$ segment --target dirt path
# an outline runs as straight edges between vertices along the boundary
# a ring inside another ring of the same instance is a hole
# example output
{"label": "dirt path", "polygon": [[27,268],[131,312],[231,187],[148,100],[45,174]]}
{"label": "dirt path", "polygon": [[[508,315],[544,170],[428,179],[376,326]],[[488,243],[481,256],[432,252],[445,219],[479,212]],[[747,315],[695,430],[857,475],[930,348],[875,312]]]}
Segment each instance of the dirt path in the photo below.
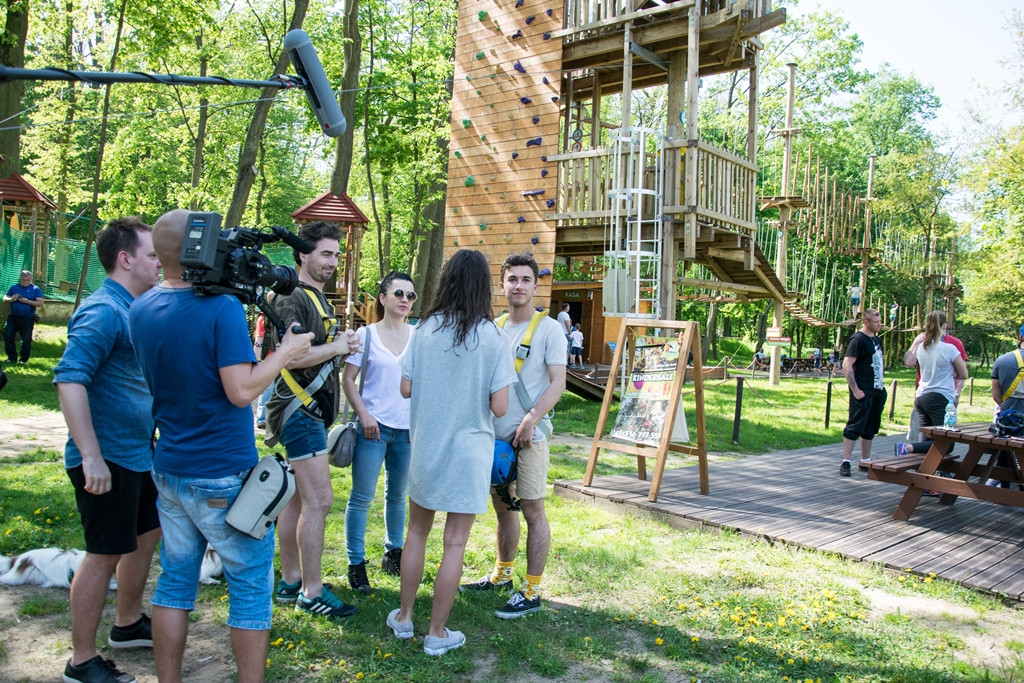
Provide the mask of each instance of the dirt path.
{"label": "dirt path", "polygon": [[10,457],[26,451],[32,451],[38,448],[62,452],[67,438],[67,428],[62,415],[57,412],[44,411],[31,416],[0,421],[0,458]]}

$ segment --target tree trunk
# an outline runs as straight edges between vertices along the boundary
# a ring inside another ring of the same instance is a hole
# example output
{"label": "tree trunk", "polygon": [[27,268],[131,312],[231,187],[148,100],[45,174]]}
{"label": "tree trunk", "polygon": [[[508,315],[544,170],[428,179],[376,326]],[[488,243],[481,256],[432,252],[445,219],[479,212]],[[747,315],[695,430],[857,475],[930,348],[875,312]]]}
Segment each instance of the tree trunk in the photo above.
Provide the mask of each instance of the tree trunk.
{"label": "tree trunk", "polygon": [[774,299],[769,299],[763,311],[759,314],[757,322],[757,336],[756,340],[755,351],[760,351],[763,347],[766,339],[767,321],[768,315],[773,311]]}
{"label": "tree trunk", "polygon": [[[717,316],[718,306],[717,302],[711,302],[706,323],[706,333],[702,341],[702,358],[706,361],[712,357],[708,350],[712,349],[717,350],[717,345],[715,341],[717,334]],[[717,358],[717,352],[713,354]]]}
{"label": "tree trunk", "polygon": [[[89,256],[93,245],[99,209],[98,200],[103,158],[106,143],[111,84],[106,84],[102,111],[100,133],[97,148],[93,182],[92,209],[87,239],[84,252],[82,267],[77,289],[74,308],[77,309],[81,302],[89,265]],[[122,0],[119,12],[115,40],[110,62],[109,71],[115,70],[124,23],[124,18],[127,0]]]}
{"label": "tree trunk", "polygon": [[[191,182],[193,196],[190,202],[190,209],[196,212],[199,208],[199,190],[202,172],[205,142],[209,113],[208,109],[209,101],[205,96],[200,96],[200,102],[198,124],[193,146],[193,156]],[[206,76],[208,67],[208,57],[202,56],[200,62],[200,76]],[[196,36],[196,47],[202,55],[203,37],[201,33]]]}
{"label": "tree trunk", "polygon": [[[240,154],[235,186],[232,198],[225,221],[225,227],[232,227],[240,225],[254,180],[258,172],[256,165],[259,145],[264,134],[270,107],[280,88],[268,87],[262,90],[259,100],[254,108],[253,115]],[[289,30],[301,28],[308,6],[308,0],[296,0]],[[279,45],[279,53],[273,70],[274,75],[285,73],[289,60],[286,51]]]}
{"label": "tree trunk", "polygon": [[[0,83],[0,119],[5,130],[0,130],[0,178],[7,178],[20,171],[20,116],[21,102],[25,87],[25,81],[16,80]],[[7,8],[4,33],[0,37],[0,65],[16,68],[23,68],[26,38],[28,27],[29,0],[5,2]]]}
{"label": "tree trunk", "polygon": [[334,165],[331,179],[330,190],[332,194],[339,195],[346,193],[350,175],[354,144],[355,115],[362,44],[358,26],[359,0],[346,0],[343,17],[344,27],[344,36],[347,40],[344,47],[344,68],[342,80],[342,90],[339,100],[341,110],[348,123],[346,132],[337,139]]}

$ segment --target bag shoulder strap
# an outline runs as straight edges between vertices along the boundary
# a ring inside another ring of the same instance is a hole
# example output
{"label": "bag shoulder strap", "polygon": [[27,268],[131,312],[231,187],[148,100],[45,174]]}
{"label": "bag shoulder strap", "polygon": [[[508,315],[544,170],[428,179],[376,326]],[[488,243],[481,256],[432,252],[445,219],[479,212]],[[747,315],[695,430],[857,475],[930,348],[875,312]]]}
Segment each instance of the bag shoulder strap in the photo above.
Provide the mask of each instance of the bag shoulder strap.
{"label": "bag shoulder strap", "polygon": [[[521,377],[520,372],[525,360],[529,355],[533,335],[543,318],[547,317],[547,309],[535,311],[532,316],[515,355],[515,368],[517,375],[517,381],[515,385],[516,392],[525,412],[529,412],[535,406],[535,401],[530,397]],[[553,410],[536,423],[536,427],[540,429],[546,438],[550,438],[552,430],[550,420]],[[497,319],[496,324],[503,329],[510,315],[506,313]]]}
{"label": "bag shoulder strap", "polygon": [[[316,402],[313,396],[324,384],[337,365],[337,358],[335,357],[323,364],[318,374],[308,386],[302,387],[287,368],[281,369],[281,377],[293,394],[295,398],[285,410],[282,420],[282,426],[300,405],[313,410],[316,406]],[[310,298],[325,327],[326,343],[330,343],[334,338],[332,331],[337,322],[337,318],[327,313],[318,295],[306,287],[300,285],[298,288]]]}
{"label": "bag shoulder strap", "polygon": [[1013,353],[1018,365],[1018,371],[1016,376],[1002,396],[1002,400],[1005,401],[1012,395],[1024,377],[1024,356],[1019,348]]}

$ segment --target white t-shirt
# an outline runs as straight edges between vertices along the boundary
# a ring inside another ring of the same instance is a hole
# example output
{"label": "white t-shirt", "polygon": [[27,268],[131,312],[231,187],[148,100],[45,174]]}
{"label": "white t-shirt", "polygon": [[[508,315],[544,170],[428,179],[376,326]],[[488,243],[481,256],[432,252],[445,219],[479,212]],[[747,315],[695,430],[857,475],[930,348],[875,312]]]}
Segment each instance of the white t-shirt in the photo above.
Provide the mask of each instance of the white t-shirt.
{"label": "white t-shirt", "polygon": [[[376,325],[372,325],[371,340],[362,395],[362,399],[367,410],[378,422],[394,429],[410,429],[410,400],[402,397],[400,392],[401,372],[401,362],[412,341],[416,329],[411,327],[409,341],[401,353],[397,355],[385,346],[379,336]],[[346,364],[360,367],[362,363],[362,352],[346,357]],[[366,353],[366,326],[357,331],[360,342]],[[355,382],[358,389],[359,380]]]}
{"label": "white t-shirt", "polygon": [[[535,402],[550,384],[548,376],[548,365],[566,365],[566,348],[565,335],[558,322],[546,316],[539,323],[532,337],[529,356],[525,359],[519,374],[529,396]],[[509,390],[508,409],[503,417],[494,419],[495,438],[511,441],[526,412],[515,386],[511,386]],[[530,321],[519,324],[506,323],[503,329],[505,333],[514,359]],[[544,441],[545,437],[541,431],[535,427],[533,441]]]}
{"label": "white t-shirt", "polygon": [[958,349],[953,345],[942,341],[925,348],[923,344],[918,349],[917,358],[921,373],[921,378],[917,391],[917,397],[927,393],[941,393],[950,401],[955,401],[955,383],[953,363],[955,359],[961,357]]}
{"label": "white t-shirt", "polygon": [[577,347],[582,348],[584,336],[581,330],[574,330],[570,335],[570,339],[572,347]]}
{"label": "white t-shirt", "polygon": [[563,335],[568,335],[572,324],[571,322],[571,318],[568,312],[564,311],[558,312],[557,320],[561,327],[561,331]]}

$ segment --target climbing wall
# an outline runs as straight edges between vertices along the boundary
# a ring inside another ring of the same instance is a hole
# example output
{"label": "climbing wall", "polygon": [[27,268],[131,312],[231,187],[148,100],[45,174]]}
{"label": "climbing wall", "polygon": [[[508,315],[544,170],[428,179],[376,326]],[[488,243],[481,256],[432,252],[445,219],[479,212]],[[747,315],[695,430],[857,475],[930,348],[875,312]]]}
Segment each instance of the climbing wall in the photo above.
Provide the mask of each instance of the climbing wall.
{"label": "climbing wall", "polygon": [[[510,253],[527,251],[533,253],[541,269],[537,305],[549,302],[555,249],[555,223],[544,219],[554,208],[557,164],[548,158],[558,152],[562,41],[551,34],[562,27],[561,4],[550,0],[469,0],[459,3],[452,109],[452,126],[445,231],[445,258],[461,248],[477,249],[486,255],[497,283],[502,260]],[[501,309],[504,302],[495,300],[496,308]]]}

